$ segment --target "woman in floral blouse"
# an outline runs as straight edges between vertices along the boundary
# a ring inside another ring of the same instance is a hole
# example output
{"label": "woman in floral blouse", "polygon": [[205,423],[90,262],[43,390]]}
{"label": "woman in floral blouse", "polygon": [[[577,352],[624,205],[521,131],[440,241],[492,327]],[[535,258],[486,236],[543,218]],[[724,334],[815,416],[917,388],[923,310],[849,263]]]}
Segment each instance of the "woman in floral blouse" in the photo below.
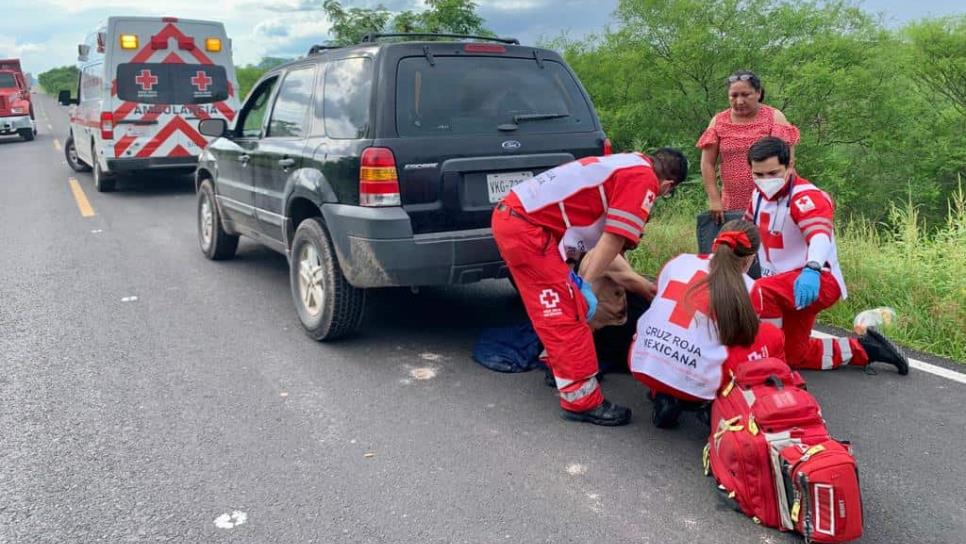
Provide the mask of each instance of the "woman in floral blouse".
{"label": "woman in floral blouse", "polygon": [[[792,166],[794,166],[794,146],[799,140],[799,130],[790,124],[782,112],[763,104],[765,92],[759,77],[750,71],[738,71],[727,78],[730,107],[714,116],[697,143],[697,147],[701,149],[701,172],[709,203],[709,211],[715,223],[720,225],[725,219],[725,212],[743,212],[748,206],[754,189],[754,185],[747,157],[748,150],[753,143],[765,136],[777,136],[792,146]],[[723,190],[719,191],[716,177],[719,165]]]}

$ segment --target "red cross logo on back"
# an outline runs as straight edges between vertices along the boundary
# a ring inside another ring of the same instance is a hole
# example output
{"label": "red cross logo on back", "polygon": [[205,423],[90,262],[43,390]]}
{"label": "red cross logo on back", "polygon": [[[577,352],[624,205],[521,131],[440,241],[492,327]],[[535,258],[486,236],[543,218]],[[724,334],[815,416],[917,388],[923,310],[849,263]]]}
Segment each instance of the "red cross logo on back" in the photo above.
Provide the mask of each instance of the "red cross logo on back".
{"label": "red cross logo on back", "polygon": [[770,250],[775,249],[784,249],[783,236],[781,232],[773,232],[770,230],[771,218],[770,214],[766,212],[761,212],[758,226],[761,239],[761,243],[765,250],[766,260],[771,261]]}
{"label": "red cross logo on back", "polygon": [[138,76],[135,77],[135,82],[140,86],[143,91],[153,91],[154,86],[158,84],[159,78],[152,73],[150,69],[143,69]]}
{"label": "red cross logo on back", "polygon": [[703,288],[692,292],[690,297],[686,300],[685,295],[690,289],[708,275],[704,270],[697,270],[687,284],[676,281],[671,281],[662,293],[661,298],[674,301],[676,303],[668,321],[685,329],[690,327],[696,313],[700,313],[706,316],[709,315],[709,297],[707,288]]}
{"label": "red cross logo on back", "polygon": [[204,71],[198,70],[195,76],[190,79],[191,83],[197,88],[199,92],[206,92],[209,85],[213,84],[213,79],[207,75]]}

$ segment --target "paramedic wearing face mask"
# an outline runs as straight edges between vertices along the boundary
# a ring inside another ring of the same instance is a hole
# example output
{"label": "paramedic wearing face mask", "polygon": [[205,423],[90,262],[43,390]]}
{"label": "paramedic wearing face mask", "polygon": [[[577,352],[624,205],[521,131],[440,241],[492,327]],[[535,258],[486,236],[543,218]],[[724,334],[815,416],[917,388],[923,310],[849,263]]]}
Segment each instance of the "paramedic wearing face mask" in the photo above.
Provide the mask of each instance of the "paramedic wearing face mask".
{"label": "paramedic wearing face mask", "polygon": [[[598,364],[592,332],[587,322],[593,315],[597,301],[590,288],[620,253],[637,245],[656,198],[667,194],[687,176],[687,161],[680,151],[662,147],[651,156],[629,153],[586,158],[556,167],[516,186],[494,211],[492,221],[494,238],[516,284],[530,319],[548,354],[548,362],[556,382],[565,419],[612,426],[629,423],[631,410],[605,401],[597,380]],[[567,262],[582,259],[583,279],[573,274]]]}
{"label": "paramedic wearing face mask", "polygon": [[759,140],[749,148],[748,157],[756,187],[744,218],[758,225],[761,241],[758,256],[762,273],[752,292],[752,302],[763,321],[773,323],[784,331],[787,363],[794,368],[829,370],[844,365],[865,366],[872,362],[893,364],[901,375],[908,374],[908,362],[898,349],[879,332],[871,328],[860,338],[811,338],[811,331],[818,313],[847,296],[846,286],[838,261],[833,226],[834,204],[830,196],[808,181],[792,173],[789,168],[790,154],[789,146],[779,138],[767,137]]}

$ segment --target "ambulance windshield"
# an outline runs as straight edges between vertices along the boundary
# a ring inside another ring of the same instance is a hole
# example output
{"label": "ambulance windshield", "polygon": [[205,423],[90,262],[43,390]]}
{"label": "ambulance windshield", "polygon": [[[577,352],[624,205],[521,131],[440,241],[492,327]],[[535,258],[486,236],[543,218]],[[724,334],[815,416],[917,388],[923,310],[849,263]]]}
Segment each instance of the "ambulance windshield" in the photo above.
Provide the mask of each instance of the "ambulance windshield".
{"label": "ambulance windshield", "polygon": [[16,81],[13,75],[9,73],[0,73],[0,88],[6,88],[17,87]]}
{"label": "ambulance windshield", "polygon": [[117,76],[117,96],[123,101],[151,104],[205,104],[227,100],[229,95],[226,71],[224,67],[215,65],[184,64],[168,63],[126,63],[118,65]]}

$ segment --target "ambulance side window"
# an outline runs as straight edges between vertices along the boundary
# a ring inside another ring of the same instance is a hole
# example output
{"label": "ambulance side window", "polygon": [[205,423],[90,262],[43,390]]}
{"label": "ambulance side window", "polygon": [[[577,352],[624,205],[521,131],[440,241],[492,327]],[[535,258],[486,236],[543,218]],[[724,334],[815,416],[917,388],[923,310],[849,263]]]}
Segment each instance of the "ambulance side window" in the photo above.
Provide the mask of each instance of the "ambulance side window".
{"label": "ambulance side window", "polygon": [[261,85],[246,103],[240,114],[240,118],[237,127],[241,127],[238,131],[241,138],[256,138],[260,137],[264,119],[268,110],[269,100],[273,89],[277,81],[277,77],[264,81]]}

